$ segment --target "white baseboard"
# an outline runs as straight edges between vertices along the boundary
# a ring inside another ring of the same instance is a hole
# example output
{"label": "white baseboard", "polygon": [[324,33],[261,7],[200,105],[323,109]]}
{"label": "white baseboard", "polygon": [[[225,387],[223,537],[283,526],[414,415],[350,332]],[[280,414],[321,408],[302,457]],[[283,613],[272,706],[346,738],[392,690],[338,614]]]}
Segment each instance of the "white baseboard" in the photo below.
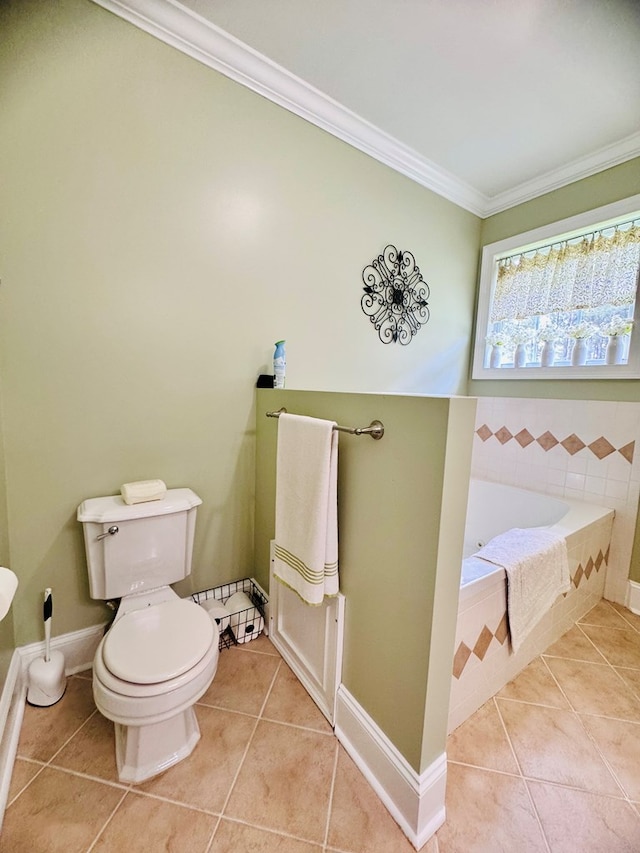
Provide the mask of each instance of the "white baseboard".
{"label": "white baseboard", "polygon": [[420,774],[415,771],[344,686],[340,684],[337,697],[335,734],[416,850],[420,849],[445,821],[446,753],[437,758],[427,770]]}
{"label": "white baseboard", "polygon": [[[65,656],[65,675],[71,675],[91,667],[98,646],[104,634],[105,623],[97,625],[51,638],[50,649],[60,651]],[[32,660],[44,655],[45,645],[44,640],[17,648],[20,659],[22,676],[26,679],[29,665]]]}
{"label": "white baseboard", "polygon": [[629,580],[628,582],[627,605],[630,610],[635,614],[640,615],[640,583]]}
{"label": "white baseboard", "polygon": [[3,822],[5,810],[7,805],[10,786],[24,711],[26,688],[22,677],[20,656],[17,648],[13,654],[0,699],[0,830]]}
{"label": "white baseboard", "polygon": [[[38,642],[15,649],[0,697],[0,829],[6,807],[24,712],[28,680],[28,667],[32,660],[44,655],[45,642]],[[87,669],[92,665],[96,649],[104,633],[105,624],[95,626],[55,637],[51,641],[51,649],[61,651],[65,658],[65,671],[68,676]]]}

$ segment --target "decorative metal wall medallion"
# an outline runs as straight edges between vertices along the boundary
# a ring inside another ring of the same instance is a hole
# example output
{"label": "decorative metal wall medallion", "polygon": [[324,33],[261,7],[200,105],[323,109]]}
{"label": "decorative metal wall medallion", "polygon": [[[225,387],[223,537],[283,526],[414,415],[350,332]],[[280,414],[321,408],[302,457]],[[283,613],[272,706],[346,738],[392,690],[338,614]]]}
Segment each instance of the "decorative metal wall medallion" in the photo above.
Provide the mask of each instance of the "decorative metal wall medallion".
{"label": "decorative metal wall medallion", "polygon": [[417,332],[429,320],[430,314],[427,301],[430,294],[429,287],[423,279],[412,253],[408,251],[399,251],[394,245],[387,245],[382,254],[365,267],[362,274],[364,285],[361,303],[362,310],[369,318],[383,343],[397,342],[403,345],[409,344]]}

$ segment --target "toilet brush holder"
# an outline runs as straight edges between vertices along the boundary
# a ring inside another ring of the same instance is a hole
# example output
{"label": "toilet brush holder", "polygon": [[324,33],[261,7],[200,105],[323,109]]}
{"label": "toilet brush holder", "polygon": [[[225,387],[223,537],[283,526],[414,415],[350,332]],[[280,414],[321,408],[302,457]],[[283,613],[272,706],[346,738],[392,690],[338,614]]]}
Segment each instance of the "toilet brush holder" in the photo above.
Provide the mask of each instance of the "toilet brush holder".
{"label": "toilet brush holder", "polygon": [[53,705],[62,698],[66,688],[65,663],[62,652],[50,650],[51,621],[53,609],[51,588],[45,589],[43,611],[45,634],[45,650],[44,657],[35,659],[29,666],[28,677],[27,702],[33,705],[43,707]]}
{"label": "toilet brush holder", "polygon": [[33,660],[29,666],[28,679],[27,702],[32,705],[43,707],[53,705],[61,699],[66,689],[65,662],[62,652],[56,650],[49,653],[49,659],[39,658]]}

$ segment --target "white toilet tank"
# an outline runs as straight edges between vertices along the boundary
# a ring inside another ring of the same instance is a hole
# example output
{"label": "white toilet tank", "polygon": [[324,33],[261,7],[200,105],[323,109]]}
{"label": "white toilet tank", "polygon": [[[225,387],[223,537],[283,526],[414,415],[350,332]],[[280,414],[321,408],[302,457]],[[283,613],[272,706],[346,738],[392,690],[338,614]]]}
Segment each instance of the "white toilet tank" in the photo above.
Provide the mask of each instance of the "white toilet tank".
{"label": "white toilet tank", "polygon": [[169,489],[163,499],[130,505],[125,504],[120,496],[99,497],[86,500],[78,507],[77,520],[83,524],[91,597],[104,600],[156,588],[181,580],[190,574],[197,507],[203,502],[191,489]]}

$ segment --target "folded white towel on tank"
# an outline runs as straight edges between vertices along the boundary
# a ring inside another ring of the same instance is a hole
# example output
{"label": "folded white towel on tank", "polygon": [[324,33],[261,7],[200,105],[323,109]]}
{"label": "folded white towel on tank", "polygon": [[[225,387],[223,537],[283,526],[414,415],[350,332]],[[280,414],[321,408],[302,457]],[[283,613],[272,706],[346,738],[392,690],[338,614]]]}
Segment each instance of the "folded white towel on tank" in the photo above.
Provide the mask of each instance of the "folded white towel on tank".
{"label": "folded white towel on tank", "polygon": [[121,494],[124,501],[127,505],[131,505],[149,501],[161,500],[166,496],[167,488],[164,482],[158,478],[151,480],[137,481],[124,484],[121,487]]}

